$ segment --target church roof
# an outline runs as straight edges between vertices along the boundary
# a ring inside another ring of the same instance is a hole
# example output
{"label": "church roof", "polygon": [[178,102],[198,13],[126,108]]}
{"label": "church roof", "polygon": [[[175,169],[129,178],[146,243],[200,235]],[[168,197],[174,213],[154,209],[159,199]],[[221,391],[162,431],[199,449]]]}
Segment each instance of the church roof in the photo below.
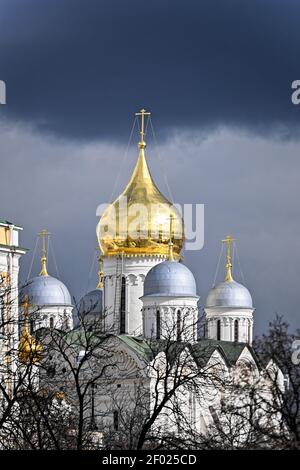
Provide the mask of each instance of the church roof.
{"label": "church roof", "polygon": [[184,264],[174,261],[167,260],[156,265],[150,269],[146,276],[144,284],[144,296],[167,296],[181,297],[183,296],[192,297],[196,296],[196,284],[195,279],[192,273]]}
{"label": "church roof", "polygon": [[13,223],[5,219],[1,218],[0,219],[0,225],[3,225],[14,226],[14,228],[18,230],[22,230],[22,228],[20,226]]}

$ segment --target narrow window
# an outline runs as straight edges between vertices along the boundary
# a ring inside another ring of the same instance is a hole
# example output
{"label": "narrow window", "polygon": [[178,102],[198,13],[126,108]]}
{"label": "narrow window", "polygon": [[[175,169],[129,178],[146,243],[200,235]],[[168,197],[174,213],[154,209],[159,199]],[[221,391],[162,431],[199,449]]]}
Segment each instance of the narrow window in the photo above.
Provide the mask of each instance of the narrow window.
{"label": "narrow window", "polygon": [[237,342],[239,341],[239,324],[238,320],[235,320],[234,323],[234,341]]}
{"label": "narrow window", "polygon": [[217,320],[217,340],[221,340],[221,320]]}
{"label": "narrow window", "polygon": [[251,323],[249,319],[248,324],[248,343],[250,343],[251,339]]}
{"label": "narrow window", "polygon": [[118,431],[119,427],[119,415],[118,411],[114,411],[113,416],[113,422],[114,430],[117,431]]}
{"label": "narrow window", "polygon": [[177,327],[177,341],[181,341],[182,336],[181,333],[181,312],[179,309],[177,312],[177,323],[176,321]]}
{"label": "narrow window", "polygon": [[156,339],[159,340],[161,336],[161,325],[160,310],[157,310],[156,319]]}
{"label": "narrow window", "polygon": [[53,329],[54,327],[54,318],[52,317],[50,317],[50,328]]}
{"label": "narrow window", "polygon": [[126,330],[126,281],[124,276],[122,277],[121,292],[121,296],[120,315],[120,334],[125,334]]}
{"label": "narrow window", "polygon": [[32,318],[30,321],[30,333],[33,334],[34,332],[34,321]]}

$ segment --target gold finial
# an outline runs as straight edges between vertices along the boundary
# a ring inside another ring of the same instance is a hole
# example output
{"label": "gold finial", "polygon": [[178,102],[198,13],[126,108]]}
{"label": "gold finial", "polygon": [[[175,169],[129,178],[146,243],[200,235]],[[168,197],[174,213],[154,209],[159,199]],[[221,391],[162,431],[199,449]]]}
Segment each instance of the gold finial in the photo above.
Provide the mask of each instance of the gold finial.
{"label": "gold finial", "polygon": [[41,270],[39,275],[42,276],[48,276],[47,267],[47,255],[46,242],[46,238],[50,236],[50,234],[47,230],[43,229],[38,234],[42,241],[42,247],[41,266]]}
{"label": "gold finial", "polygon": [[231,243],[236,240],[230,235],[229,234],[226,238],[222,240],[222,243],[227,243],[227,257],[226,272],[225,281],[233,281],[232,273],[231,268],[232,268],[231,259]]}
{"label": "gold finial", "polygon": [[173,235],[173,218],[174,218],[173,214],[170,214],[170,225],[169,242],[169,259],[170,261],[174,261],[173,250],[172,233]]}
{"label": "gold finial", "polygon": [[140,149],[145,149],[146,145],[146,143],[144,139],[145,133],[145,116],[150,116],[151,114],[150,112],[146,112],[146,110],[145,109],[141,109],[140,112],[135,113],[136,116],[141,116],[141,127],[140,134],[141,136],[139,144],[138,144]]}
{"label": "gold finial", "polygon": [[99,260],[99,264],[98,279],[98,283],[97,288],[102,289],[103,289],[103,259],[101,254],[100,253]]}

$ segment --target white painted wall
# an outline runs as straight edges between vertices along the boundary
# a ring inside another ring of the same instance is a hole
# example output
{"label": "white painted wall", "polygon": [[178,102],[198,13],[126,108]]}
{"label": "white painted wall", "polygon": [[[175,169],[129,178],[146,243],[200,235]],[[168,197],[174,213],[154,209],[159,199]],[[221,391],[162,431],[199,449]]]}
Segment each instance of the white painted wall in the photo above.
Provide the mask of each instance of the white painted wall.
{"label": "white painted wall", "polygon": [[147,338],[157,338],[157,311],[159,310],[160,314],[161,334],[160,333],[161,339],[166,338],[173,338],[175,342],[177,338],[177,314],[179,310],[181,314],[181,340],[184,341],[192,342],[197,340],[197,329],[198,309],[197,304],[199,296],[191,297],[171,297],[149,296],[142,296],[143,306],[143,335]]}
{"label": "white painted wall", "polygon": [[50,328],[52,324],[51,318],[53,320],[53,328],[64,330],[68,330],[73,329],[73,319],[72,312],[73,308],[72,306],[52,305],[47,305],[45,306],[34,306],[30,307],[30,318],[33,322],[33,330],[35,331],[41,328]]}

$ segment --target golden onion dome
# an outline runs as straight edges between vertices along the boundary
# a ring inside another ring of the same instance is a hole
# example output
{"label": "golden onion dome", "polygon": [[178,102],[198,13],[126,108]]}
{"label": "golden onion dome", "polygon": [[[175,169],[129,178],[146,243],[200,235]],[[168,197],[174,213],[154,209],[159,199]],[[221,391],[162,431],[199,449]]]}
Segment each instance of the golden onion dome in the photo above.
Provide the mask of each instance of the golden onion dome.
{"label": "golden onion dome", "polygon": [[29,314],[29,301],[27,295],[23,304],[25,320],[24,326],[21,333],[19,341],[18,353],[19,361],[23,364],[34,364],[40,362],[42,357],[42,347],[41,343],[36,340],[29,332],[28,318]]}
{"label": "golden onion dome", "polygon": [[[145,255],[168,257],[170,237],[172,242],[174,258],[178,259],[184,243],[184,229],[182,217],[178,210],[159,190],[153,180],[146,160],[145,151],[146,144],[144,140],[144,116],[149,115],[144,109],[136,115],[141,116],[141,139],[139,143],[139,156],[130,180],[121,195],[105,209],[99,221],[97,228],[98,241],[102,253],[107,256],[114,256],[122,254],[126,256]],[[170,234],[170,220],[172,220],[171,229]]]}

